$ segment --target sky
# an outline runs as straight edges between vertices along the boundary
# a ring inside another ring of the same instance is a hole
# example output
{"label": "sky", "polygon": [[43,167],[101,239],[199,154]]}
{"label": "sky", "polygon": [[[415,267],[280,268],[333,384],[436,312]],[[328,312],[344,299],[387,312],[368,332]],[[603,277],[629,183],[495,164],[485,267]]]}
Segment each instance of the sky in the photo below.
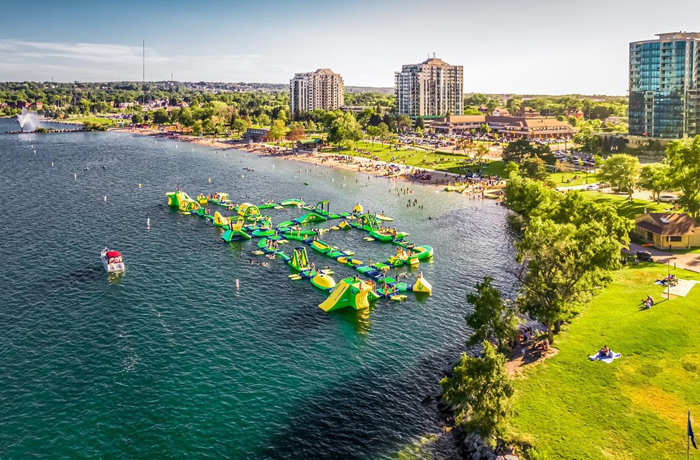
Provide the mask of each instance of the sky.
{"label": "sky", "polygon": [[588,0],[576,2],[569,0],[269,0],[244,1],[122,0],[115,2],[75,0],[68,2],[36,0],[29,2],[4,2],[0,7],[0,81],[97,81],[142,80],[142,39],[146,44],[146,80],[194,81],[287,83],[294,74],[327,67],[342,75],[347,86],[393,87],[394,74],[402,65],[422,62],[431,53],[451,64],[464,66],[464,92],[535,94],[596,94],[625,95],[628,87],[628,45],[631,41],[651,39],[663,32],[700,30],[700,0]]}

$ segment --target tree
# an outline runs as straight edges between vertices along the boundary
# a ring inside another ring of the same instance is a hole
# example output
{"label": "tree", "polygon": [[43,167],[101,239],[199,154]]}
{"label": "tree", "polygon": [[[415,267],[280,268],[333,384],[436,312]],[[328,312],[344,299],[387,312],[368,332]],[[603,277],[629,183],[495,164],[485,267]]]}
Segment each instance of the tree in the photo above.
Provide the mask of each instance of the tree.
{"label": "tree", "polygon": [[410,116],[406,115],[399,115],[396,120],[397,125],[397,129],[404,131],[411,128],[412,124],[412,122]]}
{"label": "tree", "polygon": [[489,148],[486,144],[482,143],[478,143],[475,150],[475,157],[480,163],[483,159],[489,152]]}
{"label": "tree", "polygon": [[515,163],[511,161],[507,162],[504,168],[504,172],[505,176],[511,180],[517,180],[517,176],[521,175],[520,174],[520,166],[516,163]]}
{"label": "tree", "polygon": [[671,182],[672,186],[680,190],[682,194],[679,199],[680,202],[686,211],[696,220],[700,217],[700,136],[696,136],[693,140],[675,141],[669,144],[667,148],[667,157]]}
{"label": "tree", "polygon": [[322,122],[326,130],[330,130],[334,121],[341,116],[342,116],[342,112],[336,111],[328,111],[323,114],[322,118]]}
{"label": "tree", "polygon": [[507,162],[507,161],[511,161],[519,163],[524,159],[530,156],[534,153],[536,149],[532,146],[530,141],[526,139],[521,139],[509,143],[503,150],[503,160]]}
{"label": "tree", "polygon": [[516,114],[520,109],[522,105],[522,98],[518,97],[515,97],[508,99],[506,103],[506,107],[509,111],[512,116],[515,116]]}
{"label": "tree", "polygon": [[378,136],[380,139],[382,143],[382,147],[384,146],[384,142],[387,138],[389,134],[390,130],[388,125],[386,123],[382,122],[377,127],[379,131],[378,132]]}
{"label": "tree", "polygon": [[233,121],[232,126],[232,128],[234,132],[241,134],[249,128],[249,124],[248,121],[242,118],[237,118]]}
{"label": "tree", "polygon": [[421,117],[417,117],[415,121],[415,129],[419,129],[424,130],[425,128],[425,123],[423,118]]}
{"label": "tree", "polygon": [[192,128],[193,134],[198,136],[199,135],[202,133],[203,125],[202,127],[202,123],[200,120],[196,120],[192,126]]}
{"label": "tree", "polygon": [[265,126],[270,125],[271,121],[269,116],[268,115],[263,113],[257,117],[257,121],[259,125]]}
{"label": "tree", "polygon": [[156,124],[164,124],[169,122],[170,121],[168,112],[164,109],[159,109],[154,112],[153,113],[153,123]]}
{"label": "tree", "polygon": [[539,181],[543,182],[548,181],[549,175],[547,170],[546,163],[539,157],[535,156],[530,158],[525,159],[520,166],[520,174],[528,178]]}
{"label": "tree", "polygon": [[443,378],[440,383],[443,390],[443,399],[454,408],[455,416],[455,422],[470,432],[478,433],[485,441],[504,436],[507,419],[512,413],[510,401],[514,391],[506,371],[506,358],[495,350],[489,343],[485,341],[483,357],[471,357],[464,353],[460,356],[460,361],[453,367],[453,376]]}
{"label": "tree", "polygon": [[519,322],[516,308],[514,303],[504,301],[499,290],[492,286],[493,279],[487,275],[482,282],[476,285],[476,293],[467,294],[467,300],[475,309],[465,317],[466,323],[474,331],[466,343],[470,346],[475,345],[491,338],[495,338],[499,352],[507,351],[507,342],[515,337]]}
{"label": "tree", "polygon": [[334,121],[331,126],[328,136],[328,142],[339,145],[343,145],[348,149],[354,149],[356,142],[360,141],[363,137],[360,125],[351,113],[345,113]]}
{"label": "tree", "polygon": [[639,187],[645,190],[652,192],[652,196],[655,201],[659,202],[661,192],[668,190],[671,187],[670,172],[668,165],[657,163],[644,165],[642,168],[639,181]]}
{"label": "tree", "polygon": [[143,121],[143,117],[139,114],[133,114],[131,120],[133,124],[142,124],[144,120]]}
{"label": "tree", "polygon": [[600,178],[604,181],[609,182],[612,186],[617,188],[621,191],[627,191],[631,200],[638,182],[641,168],[641,164],[637,158],[627,154],[615,154],[606,159],[602,167]]}
{"label": "tree", "polygon": [[295,142],[302,139],[305,135],[305,131],[304,130],[300,125],[296,124],[295,124],[287,134],[285,139]]}
{"label": "tree", "polygon": [[[524,266],[520,279],[522,286],[518,301],[521,310],[546,325],[550,342],[554,342],[553,331],[554,326],[572,317],[576,312],[576,306],[594,289],[609,280],[610,271],[619,267],[619,253],[626,241],[617,231],[611,231],[610,224],[618,221],[603,222],[597,221],[589,217],[584,220],[564,223],[559,223],[550,218],[534,217],[530,221],[520,242],[516,244],[517,251],[516,260]],[[570,214],[562,206],[554,211]]]}
{"label": "tree", "polygon": [[573,171],[573,165],[570,163],[566,161],[560,160],[556,160],[555,167],[556,170],[562,174],[562,183],[564,182],[565,174],[566,173]]}
{"label": "tree", "polygon": [[268,138],[272,141],[278,141],[284,137],[286,130],[284,120],[276,119],[272,124],[270,130],[268,134]]}
{"label": "tree", "polygon": [[371,126],[371,125],[366,128],[366,131],[367,135],[372,139],[373,143],[379,135],[380,129],[376,126]]}

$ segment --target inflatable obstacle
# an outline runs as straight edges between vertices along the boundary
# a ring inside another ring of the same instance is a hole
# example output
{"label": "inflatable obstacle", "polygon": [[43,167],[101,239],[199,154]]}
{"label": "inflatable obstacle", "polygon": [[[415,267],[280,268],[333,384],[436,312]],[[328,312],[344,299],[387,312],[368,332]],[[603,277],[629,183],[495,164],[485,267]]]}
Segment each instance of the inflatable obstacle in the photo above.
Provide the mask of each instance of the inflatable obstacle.
{"label": "inflatable obstacle", "polygon": [[190,198],[186,193],[180,191],[178,192],[170,192],[165,194],[168,198],[168,206],[170,207],[179,209],[179,210],[187,213],[191,213],[200,209],[201,208],[200,204],[196,201]]}
{"label": "inflatable obstacle", "polygon": [[328,312],[345,308],[352,308],[356,310],[361,310],[369,308],[371,301],[376,299],[370,284],[351,277],[341,280],[333,290],[325,301],[318,306],[323,310]]}
{"label": "inflatable obstacle", "polygon": [[234,224],[229,218],[229,229],[222,235],[221,239],[227,242],[236,241],[247,240],[251,239],[251,235],[245,232],[243,228],[243,219],[239,218]]}
{"label": "inflatable obstacle", "polygon": [[[423,277],[421,273],[413,284],[395,279],[388,272],[394,268],[406,265],[416,267],[420,261],[433,257],[433,249],[429,245],[418,246],[406,240],[407,233],[383,227],[381,223],[390,219],[383,214],[362,214],[362,208],[359,204],[353,210],[353,215],[346,213],[336,214],[330,213],[328,201],[321,201],[313,207],[304,205],[302,199],[292,199],[279,203],[267,202],[259,207],[246,202],[236,206],[228,200],[228,194],[218,193],[204,197],[201,193],[195,201],[182,191],[167,193],[169,206],[182,210],[186,214],[194,214],[211,221],[215,226],[225,230],[221,239],[227,242],[248,240],[254,237],[261,238],[255,255],[264,255],[280,259],[292,268],[291,280],[308,280],[313,287],[329,294],[328,299],[319,306],[326,311],[349,307],[359,310],[366,309],[373,300],[384,298],[394,301],[406,300],[405,292],[432,295],[432,286]],[[356,228],[370,233],[364,240],[393,242],[397,247],[397,252],[384,262],[366,263],[353,257],[355,252],[341,249],[317,237],[331,231]],[[279,247],[289,240],[299,240],[316,252],[354,270],[367,281],[360,280],[358,276],[347,278],[336,284],[330,269],[319,270],[309,261],[305,246],[295,248],[291,258]],[[298,219],[283,222],[274,228],[271,217],[261,215],[260,209],[281,208],[285,206],[302,207],[310,212]],[[323,222],[347,216],[350,223],[344,220],[337,225],[326,229],[301,229],[301,223]],[[202,208],[200,202],[216,204],[235,210],[236,216],[227,217],[218,212],[211,216],[208,209]]]}
{"label": "inflatable obstacle", "polygon": [[227,227],[229,224],[229,219],[220,214],[217,210],[214,215],[213,224],[216,227]]}
{"label": "inflatable obstacle", "polygon": [[260,215],[260,211],[258,207],[249,203],[243,203],[234,209],[238,215],[242,217],[248,221],[252,221],[257,219]]}

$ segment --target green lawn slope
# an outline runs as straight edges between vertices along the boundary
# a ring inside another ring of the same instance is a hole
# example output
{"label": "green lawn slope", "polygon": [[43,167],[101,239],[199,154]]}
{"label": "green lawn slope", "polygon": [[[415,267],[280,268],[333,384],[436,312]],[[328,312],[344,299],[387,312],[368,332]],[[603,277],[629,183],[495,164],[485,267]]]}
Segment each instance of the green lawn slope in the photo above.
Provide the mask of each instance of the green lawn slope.
{"label": "green lawn slope", "polygon": [[[653,284],[657,277],[666,276],[667,266],[654,264],[641,264],[618,271],[612,283],[593,298],[579,318],[574,319],[569,327],[557,337],[555,345],[560,351],[558,355],[526,369],[524,376],[516,379],[515,413],[511,429],[515,435],[545,451],[550,459],[645,459],[652,460],[685,458],[686,440],[686,415],[689,407],[695,415],[696,432],[700,432],[700,285],[696,285],[686,298],[673,297],[668,302],[661,294],[663,287]],[[611,364],[589,361],[587,357],[605,344],[623,356]],[[640,302],[648,293],[659,303],[649,310],[640,310]],[[699,274],[676,269],[675,273],[679,278],[700,280]]]}

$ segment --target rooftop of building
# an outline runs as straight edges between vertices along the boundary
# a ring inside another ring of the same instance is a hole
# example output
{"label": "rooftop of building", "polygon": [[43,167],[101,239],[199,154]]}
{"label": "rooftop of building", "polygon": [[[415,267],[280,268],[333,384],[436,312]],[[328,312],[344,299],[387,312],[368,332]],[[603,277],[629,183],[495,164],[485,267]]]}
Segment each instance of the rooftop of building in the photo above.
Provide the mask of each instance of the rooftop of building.
{"label": "rooftop of building", "polygon": [[445,66],[449,66],[449,64],[439,58],[430,58],[420,63],[423,65],[430,65]]}
{"label": "rooftop of building", "polygon": [[312,75],[332,75],[339,76],[340,78],[340,74],[338,74],[327,68],[322,68],[320,69],[315,70],[317,71],[310,72],[306,72],[296,73],[294,78],[301,77]]}
{"label": "rooftop of building", "polygon": [[664,33],[654,35],[663,40],[668,39],[673,39],[677,40],[682,39],[700,39],[700,32],[693,32],[680,31],[676,32]]}
{"label": "rooftop of building", "polygon": [[[687,213],[649,213],[636,217],[636,225],[658,235],[669,236],[674,236],[685,235],[692,232],[699,227],[698,223]],[[647,216],[650,217],[652,222],[642,220]]]}
{"label": "rooftop of building", "polygon": [[654,35],[658,38],[654,39],[640,40],[636,40],[631,42],[632,45],[638,45],[648,43],[659,43],[660,41],[683,40],[700,40],[700,32],[695,32],[677,31],[679,32],[662,33]]}
{"label": "rooftop of building", "polygon": [[451,123],[485,123],[485,115],[450,115],[438,120],[436,120],[440,122]]}

